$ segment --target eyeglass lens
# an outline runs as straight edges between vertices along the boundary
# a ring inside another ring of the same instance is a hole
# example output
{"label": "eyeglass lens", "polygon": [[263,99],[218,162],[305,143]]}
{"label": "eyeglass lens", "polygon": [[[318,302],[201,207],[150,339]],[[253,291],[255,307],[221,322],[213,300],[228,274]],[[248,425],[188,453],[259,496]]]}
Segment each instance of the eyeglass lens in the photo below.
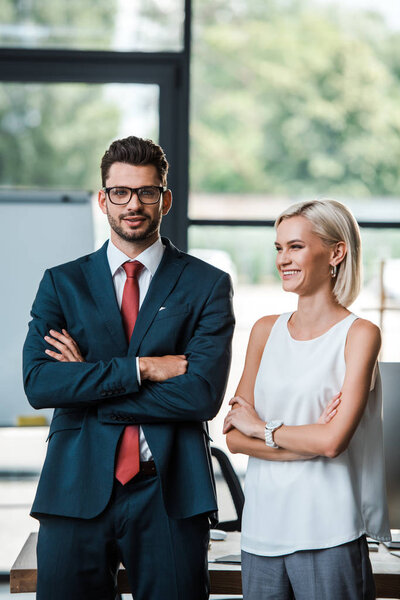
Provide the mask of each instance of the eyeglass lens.
{"label": "eyeglass lens", "polygon": [[160,188],[153,186],[145,186],[145,187],[134,189],[123,187],[113,187],[108,190],[109,197],[111,201],[116,204],[125,204],[129,202],[132,196],[133,192],[136,192],[140,201],[145,204],[150,204],[158,202],[160,195]]}

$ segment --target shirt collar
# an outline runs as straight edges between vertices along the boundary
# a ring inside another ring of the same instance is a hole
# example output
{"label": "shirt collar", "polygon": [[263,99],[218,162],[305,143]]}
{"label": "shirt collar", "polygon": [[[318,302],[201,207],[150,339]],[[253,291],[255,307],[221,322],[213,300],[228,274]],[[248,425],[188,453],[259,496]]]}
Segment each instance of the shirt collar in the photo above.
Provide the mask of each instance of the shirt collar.
{"label": "shirt collar", "polygon": [[[160,237],[153,244],[137,256],[134,260],[137,260],[143,264],[145,268],[149,270],[152,276],[154,275],[162,259],[165,248]],[[110,239],[109,241],[107,251],[107,256],[112,276],[114,276],[117,271],[125,261],[129,261],[133,260],[116,247]]]}

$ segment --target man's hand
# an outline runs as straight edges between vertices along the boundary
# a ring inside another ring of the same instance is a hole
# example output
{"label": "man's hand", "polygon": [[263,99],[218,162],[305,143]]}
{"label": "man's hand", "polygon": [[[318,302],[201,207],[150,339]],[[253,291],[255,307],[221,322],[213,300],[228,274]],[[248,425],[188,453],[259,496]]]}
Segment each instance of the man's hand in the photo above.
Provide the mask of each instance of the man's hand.
{"label": "man's hand", "polygon": [[44,353],[61,362],[85,362],[83,357],[77,344],[65,329],[62,329],[62,333],[52,329],[49,332],[51,336],[44,336],[45,341],[59,350],[59,353],[46,349]]}
{"label": "man's hand", "polygon": [[167,355],[159,357],[140,357],[139,362],[140,374],[141,380],[148,380],[156,382],[161,382],[166,380],[186,373],[188,363],[185,355]]}
{"label": "man's hand", "polygon": [[[148,380],[160,382],[173,377],[186,373],[188,364],[185,355],[168,355],[160,357],[139,357],[139,363],[141,380]],[[49,350],[45,350],[46,354],[61,362],[85,362],[85,361],[76,342],[64,328],[61,333],[52,329],[49,336],[44,337],[47,343],[55,347],[59,352]]]}

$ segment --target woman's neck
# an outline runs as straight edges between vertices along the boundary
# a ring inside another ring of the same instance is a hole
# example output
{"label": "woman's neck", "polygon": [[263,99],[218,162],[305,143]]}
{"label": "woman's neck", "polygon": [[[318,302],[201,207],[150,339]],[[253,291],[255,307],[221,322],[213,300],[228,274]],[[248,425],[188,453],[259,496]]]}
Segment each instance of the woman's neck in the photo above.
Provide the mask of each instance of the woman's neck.
{"label": "woman's neck", "polygon": [[349,310],[337,303],[333,295],[319,294],[309,296],[299,296],[297,311],[291,317],[288,325],[291,331],[295,332],[297,336],[303,337],[307,339],[318,336],[326,331],[338,322],[350,314]]}

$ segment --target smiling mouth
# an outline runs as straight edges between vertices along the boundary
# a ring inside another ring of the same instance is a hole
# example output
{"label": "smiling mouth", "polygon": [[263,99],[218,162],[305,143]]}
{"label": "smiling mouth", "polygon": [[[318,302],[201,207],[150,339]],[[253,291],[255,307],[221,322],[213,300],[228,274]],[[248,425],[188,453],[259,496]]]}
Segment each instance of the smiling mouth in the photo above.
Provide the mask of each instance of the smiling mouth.
{"label": "smiling mouth", "polygon": [[127,223],[131,225],[138,225],[142,223],[146,220],[144,216],[138,216],[140,215],[136,216],[126,217],[121,220],[123,220]]}
{"label": "smiling mouth", "polygon": [[302,271],[299,270],[284,270],[286,271],[281,271],[283,279],[284,278],[289,278],[296,275]]}

